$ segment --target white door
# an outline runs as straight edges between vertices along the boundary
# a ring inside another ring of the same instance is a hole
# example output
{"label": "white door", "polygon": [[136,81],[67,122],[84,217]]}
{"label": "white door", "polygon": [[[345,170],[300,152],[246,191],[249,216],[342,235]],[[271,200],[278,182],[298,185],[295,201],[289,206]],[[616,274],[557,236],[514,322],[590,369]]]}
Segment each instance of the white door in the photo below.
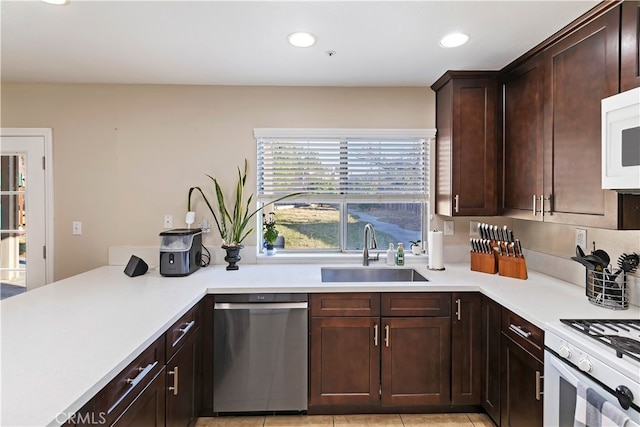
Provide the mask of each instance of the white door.
{"label": "white door", "polygon": [[2,129],[0,145],[0,201],[0,280],[3,286],[18,290],[17,286],[29,290],[44,285],[52,280],[52,243],[51,180],[50,165],[51,139],[51,129]]}

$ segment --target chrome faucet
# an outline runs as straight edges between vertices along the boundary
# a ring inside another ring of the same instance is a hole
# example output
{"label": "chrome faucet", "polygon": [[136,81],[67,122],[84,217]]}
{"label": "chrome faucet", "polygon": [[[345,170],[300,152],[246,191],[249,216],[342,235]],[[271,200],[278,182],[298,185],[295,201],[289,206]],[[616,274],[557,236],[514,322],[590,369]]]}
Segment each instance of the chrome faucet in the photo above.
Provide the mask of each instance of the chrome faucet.
{"label": "chrome faucet", "polygon": [[[363,257],[363,266],[368,266],[370,261],[379,261],[379,252],[375,258],[369,258],[369,244],[371,247],[371,249],[377,249],[377,244],[375,238],[375,231],[373,226],[371,223],[367,223],[364,228],[364,234]],[[371,234],[370,243],[368,237],[368,230]]]}

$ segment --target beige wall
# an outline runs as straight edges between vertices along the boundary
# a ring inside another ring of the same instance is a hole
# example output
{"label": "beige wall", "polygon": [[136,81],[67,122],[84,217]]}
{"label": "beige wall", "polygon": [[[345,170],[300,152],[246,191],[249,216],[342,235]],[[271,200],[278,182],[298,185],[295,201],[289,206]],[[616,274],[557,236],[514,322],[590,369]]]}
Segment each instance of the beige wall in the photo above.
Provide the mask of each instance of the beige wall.
{"label": "beige wall", "polygon": [[[251,131],[256,127],[320,127],[435,128],[435,96],[429,88],[323,88],[297,87],[215,87],[211,86],[3,84],[1,96],[1,127],[48,127],[53,128],[55,212],[55,278],[60,279],[107,263],[108,246],[158,246],[164,213],[174,215],[174,227],[182,227],[186,206],[186,192],[191,185],[208,185],[205,173],[213,174],[231,187],[234,181],[236,167],[246,158],[250,161],[250,183],[255,181],[255,142]],[[526,248],[565,258],[574,255],[574,226],[547,224],[501,218],[455,218],[455,235],[445,239],[446,245],[468,245],[469,221],[483,221],[512,226]],[[622,252],[640,251],[640,231],[616,231],[587,228],[589,241],[610,252],[615,260]],[[83,221],[83,236],[71,235],[71,223],[76,220]],[[205,238],[205,244],[220,244],[215,232]],[[441,218],[437,217],[434,224],[442,229]]]}
{"label": "beige wall", "polygon": [[[133,246],[159,245],[164,213],[174,215],[174,227],[183,227],[188,187],[195,185],[208,185],[205,173],[219,177],[230,188],[235,182],[236,167],[246,159],[250,162],[249,182],[255,182],[255,142],[252,131],[256,127],[435,128],[435,94],[428,87],[400,88],[229,87],[203,86],[123,85],[48,84],[3,84],[1,96],[1,127],[44,127],[53,129],[55,275],[56,280],[107,264],[108,246],[128,245]],[[71,221],[83,221],[82,236],[72,236]],[[205,238],[205,244],[219,244],[219,237],[213,232]]]}

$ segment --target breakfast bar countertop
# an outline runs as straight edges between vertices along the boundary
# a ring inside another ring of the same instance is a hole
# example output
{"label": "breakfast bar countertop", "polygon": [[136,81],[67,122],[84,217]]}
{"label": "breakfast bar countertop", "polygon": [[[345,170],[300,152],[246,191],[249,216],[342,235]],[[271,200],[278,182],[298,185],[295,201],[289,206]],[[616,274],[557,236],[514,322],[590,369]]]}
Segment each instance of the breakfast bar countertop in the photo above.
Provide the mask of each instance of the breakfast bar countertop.
{"label": "breakfast bar countertop", "polygon": [[[596,306],[588,302],[584,288],[531,270],[527,281],[470,271],[468,263],[460,264],[446,264],[444,271],[430,271],[423,265],[406,266],[428,278],[430,282],[396,282],[322,283],[321,268],[329,265],[311,264],[241,265],[239,271],[227,272],[224,265],[210,266],[199,270],[187,277],[164,278],[155,270],[134,278],[124,275],[122,266],[106,266],[50,284],[0,302],[1,334],[1,382],[0,425],[22,426],[61,425],[206,294],[268,292],[272,293],[289,292],[316,293],[321,292],[480,292],[539,327],[562,318],[640,318],[640,307],[632,306],[627,310],[616,311]],[[342,264],[335,267],[376,268]]]}

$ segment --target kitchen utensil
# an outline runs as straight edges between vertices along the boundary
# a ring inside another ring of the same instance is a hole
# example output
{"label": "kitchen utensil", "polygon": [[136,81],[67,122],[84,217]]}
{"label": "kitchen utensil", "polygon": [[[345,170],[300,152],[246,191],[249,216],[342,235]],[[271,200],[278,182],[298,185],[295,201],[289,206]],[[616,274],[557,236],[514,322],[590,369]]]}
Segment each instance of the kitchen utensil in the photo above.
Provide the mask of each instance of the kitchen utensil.
{"label": "kitchen utensil", "polygon": [[576,245],[576,256],[582,258],[584,258],[585,254],[582,248],[578,245]]}
{"label": "kitchen utensil", "polygon": [[583,265],[589,270],[594,270],[595,268],[594,264],[584,259],[584,257],[579,257],[573,256],[575,257],[571,257],[571,259]]}
{"label": "kitchen utensil", "polygon": [[597,256],[602,260],[603,264],[603,268],[607,267],[609,265],[610,261],[610,257],[606,251],[600,249],[596,249],[592,254]]}
{"label": "kitchen utensil", "polygon": [[623,253],[618,259],[618,265],[623,271],[628,272],[634,272],[637,268],[640,263],[640,257],[637,253],[629,254]]}
{"label": "kitchen utensil", "polygon": [[608,263],[604,263],[604,261],[598,256],[593,254],[585,255],[583,259],[593,264],[595,268],[596,271],[601,271],[608,266]]}

